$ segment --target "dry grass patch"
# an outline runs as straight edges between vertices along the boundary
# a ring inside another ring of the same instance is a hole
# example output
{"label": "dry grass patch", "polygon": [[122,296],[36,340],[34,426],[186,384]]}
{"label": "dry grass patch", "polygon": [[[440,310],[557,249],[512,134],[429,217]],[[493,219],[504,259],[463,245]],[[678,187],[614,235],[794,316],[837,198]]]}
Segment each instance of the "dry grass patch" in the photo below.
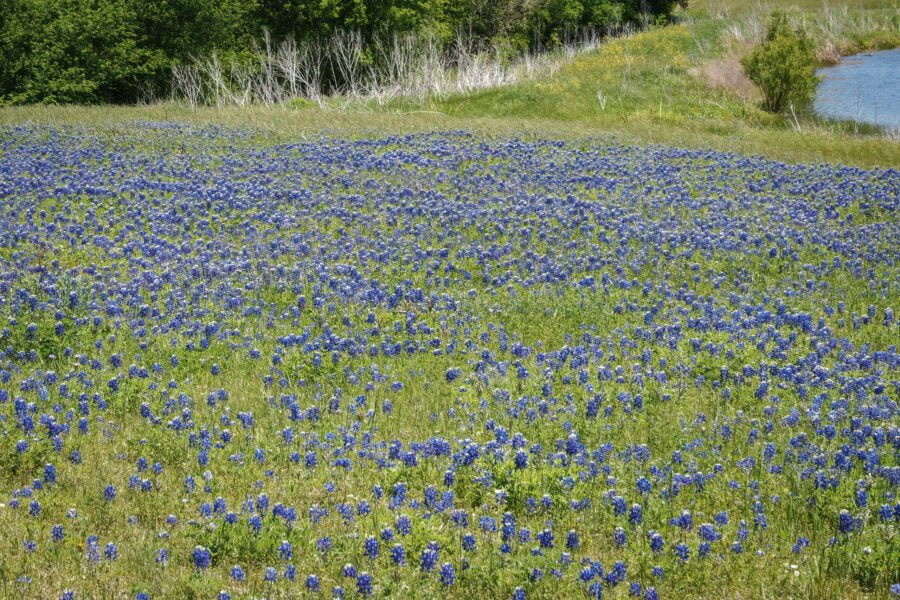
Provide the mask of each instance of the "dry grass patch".
{"label": "dry grass patch", "polygon": [[713,88],[725,90],[733,93],[746,100],[758,100],[759,95],[755,86],[746,75],[739,61],[734,58],[723,58],[712,60],[701,66],[689,69],[689,73]]}

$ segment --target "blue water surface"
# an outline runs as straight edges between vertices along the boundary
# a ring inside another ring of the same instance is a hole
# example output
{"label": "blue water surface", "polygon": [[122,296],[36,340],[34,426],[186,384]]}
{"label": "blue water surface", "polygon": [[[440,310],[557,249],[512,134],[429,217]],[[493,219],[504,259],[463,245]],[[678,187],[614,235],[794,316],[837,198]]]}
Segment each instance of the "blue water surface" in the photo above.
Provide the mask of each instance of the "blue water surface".
{"label": "blue water surface", "polygon": [[859,121],[884,126],[893,130],[900,130],[900,48],[891,50],[862,54],[846,57],[836,66],[819,69],[818,73],[822,78],[814,103],[815,111],[822,116]]}

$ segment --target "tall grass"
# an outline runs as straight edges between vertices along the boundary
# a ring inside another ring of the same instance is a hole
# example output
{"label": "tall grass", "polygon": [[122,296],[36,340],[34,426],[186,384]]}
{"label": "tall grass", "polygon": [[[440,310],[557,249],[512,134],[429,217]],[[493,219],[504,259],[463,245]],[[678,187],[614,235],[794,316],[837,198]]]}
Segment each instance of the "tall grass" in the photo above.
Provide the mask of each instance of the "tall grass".
{"label": "tall grass", "polygon": [[[793,11],[788,13],[790,25],[794,28],[801,28],[811,35],[817,46],[816,59],[823,64],[835,64],[842,56],[863,50],[895,47],[900,41],[900,5],[895,4],[891,7],[863,9],[852,9],[845,4],[837,7],[825,4],[821,9],[812,11]],[[772,9],[770,5],[760,4],[757,10],[732,19],[724,28],[723,44],[727,52],[736,55],[742,55],[752,47],[760,43],[765,35],[768,16]]]}
{"label": "tall grass", "polygon": [[[219,106],[259,104],[271,106],[302,98],[328,107],[335,101],[372,101],[382,106],[397,98],[417,100],[472,92],[552,74],[575,55],[595,49],[602,38],[598,32],[584,32],[553,49],[526,53],[510,58],[506,47],[481,45],[471,36],[460,32],[448,46],[433,35],[421,34],[396,35],[367,44],[358,32],[339,31],[329,38],[299,42],[289,38],[275,44],[267,32],[254,49],[252,61],[222,58],[215,54],[205,57],[196,57],[189,63],[177,66],[172,73],[173,97],[192,106],[205,105]],[[631,30],[627,27],[607,34],[628,34]]]}

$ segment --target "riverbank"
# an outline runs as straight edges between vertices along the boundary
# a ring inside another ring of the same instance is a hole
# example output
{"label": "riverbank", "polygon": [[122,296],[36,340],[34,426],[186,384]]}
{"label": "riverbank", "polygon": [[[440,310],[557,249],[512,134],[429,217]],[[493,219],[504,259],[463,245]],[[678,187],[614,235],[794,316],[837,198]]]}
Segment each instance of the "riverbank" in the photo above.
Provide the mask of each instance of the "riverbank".
{"label": "riverbank", "polygon": [[724,25],[722,34],[726,53],[742,55],[755,45],[761,42],[765,34],[767,19],[772,9],[778,8],[786,12],[792,25],[806,31],[813,39],[817,48],[816,54],[819,66],[835,65],[844,57],[863,52],[890,49],[900,46],[900,4],[894,0],[853,0],[836,4],[822,1],[806,0],[763,4],[737,1],[720,1],[702,0],[691,4],[692,9],[685,14],[700,18],[708,18]]}

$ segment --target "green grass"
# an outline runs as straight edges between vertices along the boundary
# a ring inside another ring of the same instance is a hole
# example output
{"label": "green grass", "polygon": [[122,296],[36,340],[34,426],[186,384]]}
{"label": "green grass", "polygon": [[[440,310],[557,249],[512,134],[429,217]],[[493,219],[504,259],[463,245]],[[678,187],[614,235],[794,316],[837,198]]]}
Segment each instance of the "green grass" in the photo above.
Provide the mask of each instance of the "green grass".
{"label": "green grass", "polygon": [[[270,593],[259,580],[260,569],[274,562],[282,538],[294,542],[302,577],[313,571],[329,582],[343,582],[339,568],[346,561],[365,566],[359,543],[335,522],[311,529],[304,513],[293,531],[269,521],[262,536],[249,535],[244,516],[236,526],[214,529],[189,521],[201,499],[179,493],[184,475],[201,472],[186,438],[131,417],[141,400],[161,404],[156,395],[127,384],[111,398],[104,424],[72,442],[87,458],[81,467],[60,464],[60,491],[42,506],[47,517],[37,523],[7,509],[0,513],[0,598],[17,596],[16,576],[29,572],[38,581],[79,588],[83,597],[132,597],[139,589],[153,589],[154,597],[209,598],[222,588],[237,589],[251,598]],[[394,356],[383,366],[389,378],[407,382],[396,395],[381,387],[368,395],[368,408],[391,398],[395,416],[365,422],[367,428],[377,424],[377,439],[423,439],[428,435],[482,439],[488,418],[525,431],[530,441],[552,446],[562,421],[577,418],[585,443],[647,444],[654,456],[665,457],[706,432],[691,420],[702,411],[714,423],[735,421],[734,440],[745,439],[763,410],[746,385],[727,403],[710,388],[686,386],[667,404],[652,396],[665,387],[648,384],[646,410],[583,423],[586,395],[558,373],[552,382],[562,400],[555,417],[520,425],[496,406],[478,407],[491,393],[476,381],[450,384],[443,377],[455,358]],[[177,351],[182,364],[165,375],[180,381],[178,391],[194,398],[197,422],[214,422],[218,411],[202,401],[212,389],[228,389],[231,413],[252,409],[258,422],[252,432],[233,424],[234,449],[213,455],[214,493],[228,498],[232,511],[240,507],[234,490],[252,490],[260,471],[231,464],[224,455],[241,450],[250,464],[254,447],[263,447],[276,470],[264,488],[274,498],[284,498],[301,509],[370,489],[372,472],[362,468],[346,473],[324,465],[314,472],[290,465],[278,433],[290,423],[259,382],[260,365],[219,339],[203,354],[173,350],[162,335],[143,350],[124,331],[112,342],[113,325],[60,337],[52,333],[56,319],[38,320],[34,338],[26,338],[24,317],[5,343],[17,350],[34,346],[55,357],[35,367],[64,373],[71,368],[59,350],[66,345],[90,354],[94,339],[106,339],[102,356],[115,353],[164,364]],[[153,133],[128,125],[135,120],[176,120],[254,128],[262,141],[326,133],[375,136],[396,130],[468,127],[495,136],[618,137],[641,143],[640,133],[609,132],[612,125],[585,126],[576,118],[518,117],[242,109],[189,111],[173,105],[129,108],[33,107],[4,111],[4,119],[84,124],[86,134],[108,136],[111,149],[126,147],[182,164],[223,165],[214,154],[233,143],[226,136],[192,141],[188,135],[163,147]],[[751,476],[781,487],[786,501],[768,509],[774,527],[766,534],[777,550],[761,560],[746,556],[674,581],[665,597],[704,598],[710,589],[729,597],[885,597],[896,548],[872,531],[864,541],[876,548],[868,557],[849,544],[830,549],[825,545],[836,511],[852,504],[850,488],[813,510],[792,498],[810,495],[811,482],[792,478],[785,482],[761,471]],[[613,337],[643,324],[642,311],[614,311],[615,306],[638,297],[614,287],[604,296],[550,286],[492,293],[476,277],[464,286],[480,288],[476,298],[461,297],[460,314],[477,315],[475,335],[489,320],[526,344],[558,349],[584,322]],[[698,297],[724,297],[748,284],[760,296],[777,297],[807,276],[802,265],[831,261],[835,256],[822,246],[797,245],[798,260],[697,251],[671,260],[650,260],[627,274],[637,281],[692,282],[692,263],[700,263],[703,277],[689,286]],[[804,310],[824,319],[837,337],[878,350],[893,344],[888,328],[870,326],[857,329],[821,308],[843,300],[847,313],[864,313],[869,305],[897,306],[895,269],[882,265],[864,280],[840,271],[819,279],[817,291],[790,300],[791,311]],[[490,502],[493,488],[506,488],[517,513],[527,496],[563,496],[559,472],[543,465],[518,478],[500,467],[490,489],[473,482],[474,472],[459,477],[453,489],[461,506],[480,507]],[[344,374],[369,366],[367,357],[347,358],[315,368],[297,349],[286,352],[283,367],[287,376],[312,383],[300,391],[303,406],[326,403],[328,397],[312,399],[314,386],[345,389],[345,402],[364,391],[365,379],[351,384]],[[287,318],[267,327],[264,318],[230,318],[219,324],[248,334],[266,357],[273,354],[276,336],[309,328],[318,335],[326,323],[341,332],[338,316],[323,308],[307,310],[294,324]],[[584,538],[585,553],[608,565],[622,557],[610,551],[608,537],[615,520],[603,509],[584,517],[563,511],[553,514],[558,534],[574,526]],[[27,485],[46,462],[58,462],[46,441],[20,459],[12,449],[18,434],[0,440],[0,480],[5,489]],[[506,565],[505,581],[496,575],[493,556],[474,561],[463,591],[443,592],[457,598],[476,590],[485,597],[507,597],[513,577],[528,578]],[[746,514],[753,500],[746,487],[736,491],[718,479],[705,496],[679,504],[707,516],[724,504]],[[381,593],[402,598],[442,594],[432,578],[418,573],[413,566],[395,579],[380,577]],[[672,364],[688,361],[711,381],[725,358],[691,351],[684,341],[674,348],[646,345]],[[162,462],[166,470],[154,478],[161,493],[143,493],[122,486],[139,455]],[[91,569],[84,557],[84,538],[92,532],[123,545],[121,559]],[[402,466],[382,476],[382,482],[407,481],[414,490],[441,478],[441,467],[427,464],[413,470]],[[759,450],[738,441],[725,445],[722,456],[688,453],[703,473]],[[459,548],[451,528],[436,520],[417,525],[410,548],[435,538],[448,548]],[[125,273],[128,261],[62,250],[41,260],[60,260],[61,269],[93,261]],[[259,288],[258,295],[280,312],[295,302],[296,294],[283,282]],[[570,581],[558,585],[550,578],[529,589],[529,597],[578,597],[583,591]],[[718,173],[713,161],[696,161],[680,176],[687,193]],[[303,425],[303,431],[322,436],[356,419],[346,410]],[[82,516],[67,524],[67,539],[49,551],[47,528],[71,506]],[[196,542],[213,550],[217,568],[205,575],[194,573],[188,561]],[[505,379],[492,374],[491,385],[538,398],[539,378],[521,384],[512,373]],[[858,204],[845,208],[857,225],[888,221],[892,213]],[[654,563],[678,569],[670,553],[660,558],[643,557],[630,563],[631,577],[646,579]],[[750,343],[725,362],[732,371],[769,358]],[[387,269],[369,274],[390,285],[407,278],[424,287],[423,273]],[[787,553],[792,540],[811,531],[822,532],[802,560]],[[333,233],[343,222],[332,217],[298,225],[295,231]],[[656,38],[653,31],[638,42],[677,51],[678,29]],[[557,76],[574,97],[582,76],[578,62]],[[663,521],[677,505],[653,500],[645,506],[649,520]],[[708,219],[712,208],[673,209],[672,220]],[[386,329],[411,307],[375,310],[376,321]],[[254,575],[242,586],[226,580],[230,564],[241,564]],[[158,539],[166,513],[183,516],[169,542]],[[332,558],[324,561],[315,550],[316,536],[335,536]],[[504,166],[471,161],[459,170],[470,177],[494,167],[502,177]],[[383,509],[364,521],[365,531],[377,532],[389,516]],[[795,134],[760,121],[752,129],[758,136]],[[164,546],[173,554],[172,565],[162,568],[152,561],[157,549]],[[101,498],[105,482],[116,482],[120,498],[111,504]],[[615,460],[612,475],[633,486],[629,468]],[[352,305],[340,308],[359,324],[370,309]],[[22,540],[41,539],[40,555],[25,553]],[[240,142],[239,156],[260,149],[256,139]],[[609,382],[597,385],[611,400],[622,387]],[[486,237],[474,227],[457,231],[468,241]],[[736,205],[749,178],[733,179]],[[440,313],[423,312],[421,319],[438,329]],[[213,359],[228,366],[218,378],[208,372]],[[726,334],[712,331],[703,341],[727,344]],[[793,389],[780,394],[787,407],[799,402]],[[600,492],[584,484],[577,495],[590,494],[598,506]],[[810,346],[799,343],[789,357],[792,362],[807,352]],[[246,215],[233,213],[220,226],[225,231]],[[490,243],[511,244],[516,236],[498,233]],[[564,236],[562,222],[550,221],[550,236]],[[116,370],[108,367],[94,378],[100,387]],[[800,577],[782,566],[786,559],[800,563]],[[30,596],[58,596],[60,589],[32,590]],[[598,192],[579,187],[572,193],[589,200]],[[552,254],[553,237],[533,252]],[[336,479],[336,495],[326,494],[323,483]],[[724,287],[713,286],[710,275],[721,273]],[[78,217],[83,219],[88,200],[79,199]],[[879,142],[879,138],[849,138],[861,144]],[[675,131],[663,120],[658,127],[669,136]],[[843,441],[821,442],[830,452]],[[37,284],[38,272],[18,285]],[[475,262],[457,264],[478,274]],[[534,517],[528,524],[540,528],[544,517]],[[786,446],[788,433],[780,430],[779,445]],[[71,566],[48,577],[42,571]],[[447,193],[453,184],[444,182],[436,188]],[[864,284],[882,281],[887,290]],[[629,531],[634,541],[644,532]],[[285,256],[283,267],[297,258]]]}
{"label": "green grass", "polygon": [[[551,76],[480,92],[416,102],[398,100],[385,106],[356,103],[346,108],[319,108],[303,101],[286,107],[210,108],[190,109],[170,102],[133,107],[30,106],[0,108],[0,124],[29,122],[102,125],[113,133],[137,120],[168,120],[257,130],[265,136],[286,139],[325,133],[359,138],[414,131],[465,129],[492,137],[612,140],[635,145],[658,144],[706,148],[761,155],[792,162],[826,161],[862,166],[892,166],[900,164],[900,143],[870,126],[800,117],[800,122],[763,113],[751,85],[741,79],[736,58],[750,47],[734,39],[733,29],[746,32],[754,22],[759,27],[771,7],[785,8],[797,21],[803,21],[821,43],[831,42],[842,51],[900,44],[900,4],[895,0],[861,0],[839,4],[811,0],[769,3],[706,0],[692,3],[689,10],[679,16],[682,24],[609,41],[596,51],[580,56]],[[710,72],[719,69],[729,75],[724,85],[710,84]]]}
{"label": "green grass", "polygon": [[[827,161],[863,166],[900,166],[900,144],[870,129],[806,119],[798,132],[788,122],[760,111],[754,98],[734,90],[710,87],[701,75],[705,64],[733,57],[724,36],[728,25],[767,11],[754,2],[695,0],[681,25],[610,42],[596,52],[582,56],[549,78],[469,95],[382,107],[356,105],[346,110],[326,110],[302,104],[287,108],[192,109],[169,103],[132,107],[33,106],[0,108],[0,125],[31,122],[84,126],[86,132],[138,146],[155,144],[132,124],[141,121],[173,121],[254,130],[262,144],[326,134],[362,138],[417,131],[465,129],[490,138],[521,137],[702,147],[765,156],[792,162]],[[195,453],[181,437],[175,444],[167,431],[119,418],[127,406],[111,404],[109,427],[122,427],[114,437],[96,427],[80,444],[84,451],[122,459],[87,460],[81,469],[65,467],[63,496],[83,515],[57,549],[56,564],[81,565],[53,580],[78,587],[93,597],[132,597],[138,589],[154,589],[157,597],[207,598],[230,584],[221,572],[205,577],[194,574],[186,562],[195,541],[212,548],[218,561],[256,567],[267,564],[282,539],[291,539],[308,567],[329,580],[340,581],[339,565],[322,569],[306,521],[290,533],[273,527],[260,539],[248,537],[243,521],[232,529],[211,530],[185,523],[192,534],[177,536],[168,548],[178,558],[168,569],[157,568],[150,557],[165,543],[146,532],[165,530],[159,515],[183,512],[178,494],[144,494],[120,488],[121,501],[107,505],[98,492],[104,481],[125,481],[137,456],[149,456],[167,465],[158,480],[162,489],[179,489],[181,476],[196,470]],[[896,545],[881,544],[871,558],[846,547],[829,550],[819,538],[797,581],[776,554],[762,565],[749,557],[700,574],[674,591],[686,598],[704,597],[704,590],[725,590],[735,598],[782,597],[787,592],[809,598],[863,597],[865,588],[883,591],[884,565],[895,564]],[[584,298],[573,291],[561,297],[537,290],[524,296],[478,297],[466,310],[489,317],[532,345],[539,340],[554,348],[565,342],[561,336],[589,320],[609,331],[640,325],[640,313],[615,314],[612,308],[621,296]],[[447,360],[398,358],[390,363],[390,376],[402,379],[411,369],[427,369],[428,388],[420,377],[392,398],[397,418],[378,422],[382,437],[423,438],[429,431],[450,437],[480,431],[492,413],[474,408],[474,423],[449,415],[448,406],[475,406],[488,391],[472,386],[463,392],[443,382]],[[208,355],[229,357],[228,373],[215,380],[209,373],[209,360],[184,358],[176,376],[185,382],[179,390],[201,401],[213,388],[228,388],[234,411],[256,408],[258,440],[235,429],[237,445],[247,450],[260,445],[279,452],[277,436],[286,419],[278,410],[259,410],[258,367],[223,344]],[[646,413],[619,415],[585,434],[587,442],[596,443],[614,431],[625,443],[648,443],[655,455],[666,456],[698,434],[691,425],[674,423],[672,404],[649,403]],[[7,511],[0,515],[0,598],[19,595],[14,578],[26,571],[36,576],[46,566],[22,551],[22,540],[48,535]],[[863,313],[870,304],[896,306],[897,291],[871,289],[837,272],[822,283],[821,291],[792,306],[820,313],[820,307],[837,299],[846,300],[848,313]],[[782,290],[788,276],[801,277],[798,267],[757,257],[740,266],[714,255],[703,259],[703,265],[734,280],[739,269],[751,272],[753,288],[767,294]],[[327,498],[322,484],[336,477],[330,469],[306,476],[284,468],[270,487],[303,508]],[[132,549],[115,564],[92,569],[84,563],[84,533],[111,530]],[[0,446],[4,488],[24,484],[53,456],[46,445],[19,463],[10,439]],[[739,409],[751,410],[754,402],[747,391],[727,407],[713,394],[695,392],[676,400],[680,416],[704,411],[727,418]],[[788,538],[809,530],[826,531],[824,509],[806,511],[787,501],[769,514],[771,519],[797,528],[780,534]],[[39,345],[43,353],[60,357],[63,344],[89,349],[92,339],[64,340],[51,334],[54,321],[41,322],[35,340],[24,340],[18,328],[9,344],[22,348]],[[526,479],[497,480],[496,487],[507,487],[514,503],[530,495],[558,492],[559,481],[537,470]],[[308,325],[318,332],[328,316],[319,310],[294,327],[265,328],[265,323],[241,322],[242,332],[263,337],[259,345],[265,356],[273,353],[274,337]],[[290,355],[284,367],[296,377],[332,385],[338,371],[367,365],[365,360],[315,369]],[[856,330],[833,317],[827,325],[853,343],[882,348],[894,343],[885,331]],[[468,575],[468,589],[480,589],[485,597],[498,596],[501,585],[486,564],[478,561]],[[232,467],[220,456],[214,466],[222,481],[241,491],[252,488],[254,471]],[[410,598],[427,584],[424,577],[408,573],[392,582],[380,581],[384,593]],[[588,545],[607,566],[616,558],[599,552],[605,546],[592,540],[611,526],[600,516],[596,522],[577,523]],[[69,250],[46,256],[65,267],[108,261],[105,257]],[[465,505],[478,506],[490,494],[461,476],[455,491]],[[337,494],[342,497],[369,485],[365,470],[339,475]],[[438,480],[440,472],[400,469],[394,475],[418,490],[422,482]],[[896,10],[897,3],[873,0],[849,3],[855,15]],[[282,310],[295,300],[285,289],[261,288],[258,295]],[[876,31],[848,40],[854,44],[891,45],[897,39]],[[165,362],[172,351],[161,342],[143,352],[145,362]],[[358,540],[338,539],[334,552],[359,561]],[[133,356],[139,349],[124,336],[104,351]],[[737,506],[746,506],[750,497],[721,485],[716,492]],[[547,578],[535,595],[574,595],[582,592],[571,586],[559,592]],[[798,13],[815,14],[822,2],[778,2]],[[858,224],[884,221],[892,215],[856,208]],[[529,431],[529,439],[551,444],[558,431],[544,431],[538,424]],[[404,316],[402,307],[376,315],[386,325]],[[439,411],[420,400],[432,393],[447,399]],[[690,351],[683,347],[662,353],[673,362],[686,359]],[[720,366],[711,356],[698,356],[699,365],[714,373]],[[335,428],[337,416],[308,429],[315,434]],[[59,360],[39,366],[64,373],[70,366]],[[640,280],[662,277],[658,267],[648,265]],[[753,349],[733,360],[735,366],[759,357]],[[813,264],[833,257],[807,253],[800,260]],[[68,506],[44,505],[48,514],[64,514]],[[121,403],[142,401],[123,392],[114,400]],[[207,419],[213,411],[199,402],[198,415]],[[719,293],[705,283],[695,291],[708,295]],[[370,407],[385,399],[380,391],[369,398]],[[749,423],[736,426],[735,437],[747,434]],[[728,459],[739,457],[745,448],[735,444]],[[687,279],[686,262],[672,276]],[[136,516],[141,527],[126,525],[129,516]],[[191,152],[192,148],[166,148],[165,152]],[[287,461],[273,454],[272,462],[283,466]],[[265,590],[246,585],[247,595]],[[217,479],[216,494],[227,492]],[[648,513],[667,509],[648,505]],[[669,435],[648,436],[659,429]]]}

